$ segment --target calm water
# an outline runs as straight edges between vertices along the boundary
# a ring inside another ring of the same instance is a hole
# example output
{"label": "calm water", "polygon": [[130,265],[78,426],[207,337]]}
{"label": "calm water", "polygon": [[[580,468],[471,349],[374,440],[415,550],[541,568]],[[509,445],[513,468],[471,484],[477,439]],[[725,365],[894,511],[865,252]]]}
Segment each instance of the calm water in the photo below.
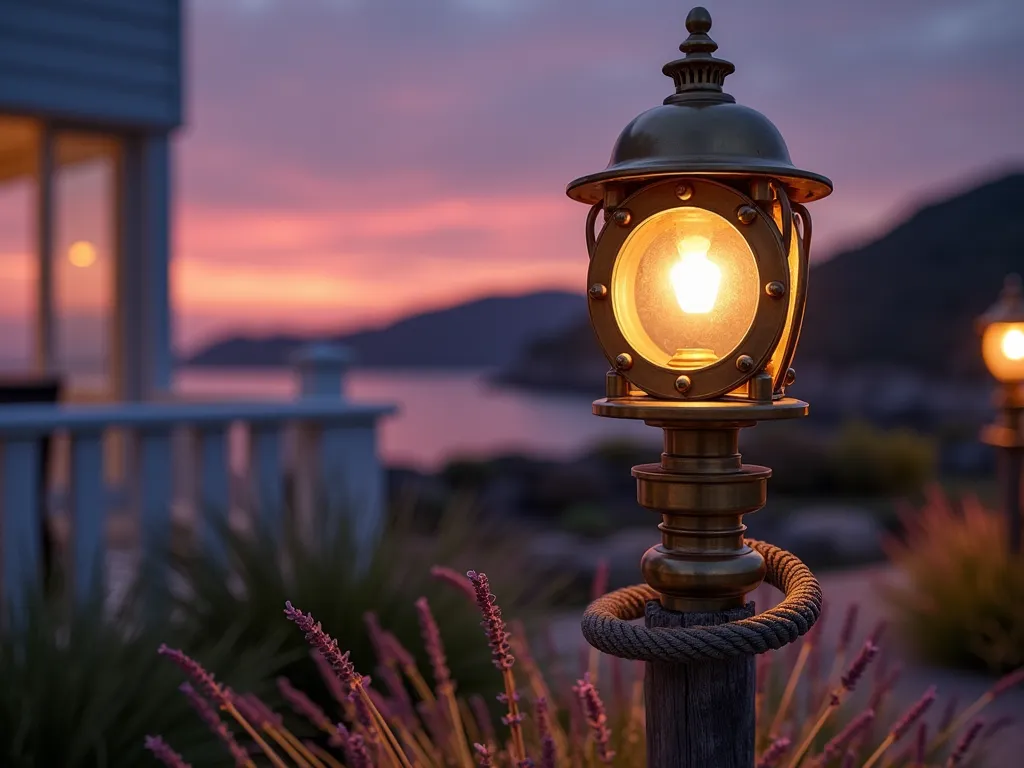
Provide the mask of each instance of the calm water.
{"label": "calm water", "polygon": [[[657,447],[661,434],[639,423],[600,418],[591,414],[589,397],[574,395],[546,395],[488,385],[483,372],[410,370],[366,371],[351,371],[347,377],[347,396],[354,402],[396,404],[400,411],[383,422],[381,429],[381,455],[387,464],[433,469],[455,457],[483,458],[513,452],[552,458],[569,458],[604,440],[619,438],[645,441]],[[265,398],[293,398],[296,394],[296,383],[291,372],[285,369],[249,370],[183,368],[176,375],[175,388],[179,393],[193,396],[246,399]]]}

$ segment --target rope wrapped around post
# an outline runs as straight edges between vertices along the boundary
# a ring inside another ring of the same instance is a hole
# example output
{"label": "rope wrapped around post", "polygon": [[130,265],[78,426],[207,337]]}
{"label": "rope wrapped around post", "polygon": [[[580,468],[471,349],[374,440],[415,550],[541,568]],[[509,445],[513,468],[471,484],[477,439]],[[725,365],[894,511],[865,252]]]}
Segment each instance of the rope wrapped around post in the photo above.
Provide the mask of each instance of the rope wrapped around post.
{"label": "rope wrapped around post", "polygon": [[585,611],[582,620],[582,632],[589,643],[599,651],[625,659],[677,663],[688,663],[706,660],[719,660],[776,650],[794,641],[809,631],[820,615],[822,598],[820,586],[808,567],[792,553],[765,542],[748,539],[746,543],[762,555],[766,564],[766,582],[784,592],[785,598],[779,605],[753,617],[715,626],[680,628],[649,628],[629,623],[633,620],[643,618],[647,602],[659,598],[658,593],[645,584],[617,590],[595,600]]}

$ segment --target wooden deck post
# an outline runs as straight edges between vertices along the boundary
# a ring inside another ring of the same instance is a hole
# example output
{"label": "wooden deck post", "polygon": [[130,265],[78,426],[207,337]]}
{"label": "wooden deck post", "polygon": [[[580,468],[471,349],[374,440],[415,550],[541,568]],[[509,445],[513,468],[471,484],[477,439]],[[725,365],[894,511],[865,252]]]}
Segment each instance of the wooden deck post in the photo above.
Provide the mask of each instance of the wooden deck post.
{"label": "wooden deck post", "polygon": [[[752,655],[724,661],[707,661],[690,664],[673,664],[650,662],[645,663],[645,688],[647,763],[649,768],[750,768],[754,765],[755,735],[755,661]],[[753,613],[753,604],[723,613],[680,613],[667,610],[652,600],[647,606],[645,621],[647,627],[685,627],[714,625],[751,617]]]}

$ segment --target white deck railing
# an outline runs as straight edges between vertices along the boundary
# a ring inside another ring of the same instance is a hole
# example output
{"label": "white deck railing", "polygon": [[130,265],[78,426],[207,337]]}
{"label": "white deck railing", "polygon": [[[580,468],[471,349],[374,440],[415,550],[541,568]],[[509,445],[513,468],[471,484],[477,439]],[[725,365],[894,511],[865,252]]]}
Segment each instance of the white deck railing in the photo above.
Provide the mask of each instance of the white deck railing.
{"label": "white deck railing", "polygon": [[[322,348],[300,362],[301,396],[293,401],[190,403],[126,403],[110,405],[0,405],[0,601],[17,610],[29,584],[42,578],[41,510],[70,523],[65,561],[72,596],[82,600],[105,581],[109,513],[115,509],[137,522],[137,544],[167,541],[174,512],[199,526],[208,546],[217,544],[205,515],[228,516],[238,510],[260,515],[265,524],[280,529],[287,506],[294,504],[298,515],[316,504],[348,514],[357,540],[368,543],[378,534],[384,507],[383,471],[377,455],[377,421],[393,407],[347,403],[341,395],[341,364]],[[41,445],[46,437],[69,444],[64,481],[52,482],[52,468],[44,483]],[[286,476],[295,492],[285,499]]]}

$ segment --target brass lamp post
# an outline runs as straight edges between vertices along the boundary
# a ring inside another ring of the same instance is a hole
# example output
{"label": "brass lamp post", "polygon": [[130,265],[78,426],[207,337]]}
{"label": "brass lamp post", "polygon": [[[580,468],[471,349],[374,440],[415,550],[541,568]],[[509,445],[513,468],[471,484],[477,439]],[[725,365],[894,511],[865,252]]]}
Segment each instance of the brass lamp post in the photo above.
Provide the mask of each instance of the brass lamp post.
{"label": "brass lamp post", "polygon": [[[640,420],[665,432],[661,462],[634,467],[639,504],[660,514],[661,543],[645,552],[640,566],[647,586],[615,593],[593,604],[584,618],[584,633],[594,646],[616,655],[648,661],[646,690],[649,766],[749,766],[753,764],[753,654],[768,649],[757,635],[794,633],[773,647],[796,638],[814,622],[821,596],[805,568],[800,589],[788,583],[792,608],[800,615],[784,628],[768,624],[779,616],[751,619],[753,607],[745,598],[767,575],[780,584],[779,571],[796,559],[772,547],[744,540],[743,516],[764,506],[770,469],[743,464],[738,448],[739,431],[760,421],[804,417],[808,404],[784,395],[795,376],[792,365],[806,300],[811,221],[804,204],[826,197],[833,187],[826,177],[794,167],[781,134],[764,115],[736,103],[722,88],[734,65],[714,56],[710,13],[698,6],[687,15],[683,56],[662,68],[675,84],[675,93],[633,120],[620,134],[607,168],[569,183],[568,197],[592,206],[586,222],[589,312],[599,343],[613,368],[607,375],[606,397],[593,403],[598,416]],[[752,632],[747,645],[728,637],[733,627]],[[624,622],[646,614],[647,635]]]}
{"label": "brass lamp post", "polygon": [[1019,275],[1010,275],[1006,279],[1000,299],[979,319],[983,359],[992,376],[1001,384],[995,402],[1000,412],[999,421],[983,429],[982,438],[984,442],[1001,450],[1005,485],[1005,511],[1007,516],[1010,553],[1017,554],[1021,552],[1021,523],[1022,465],[1024,458],[1024,292]]}

